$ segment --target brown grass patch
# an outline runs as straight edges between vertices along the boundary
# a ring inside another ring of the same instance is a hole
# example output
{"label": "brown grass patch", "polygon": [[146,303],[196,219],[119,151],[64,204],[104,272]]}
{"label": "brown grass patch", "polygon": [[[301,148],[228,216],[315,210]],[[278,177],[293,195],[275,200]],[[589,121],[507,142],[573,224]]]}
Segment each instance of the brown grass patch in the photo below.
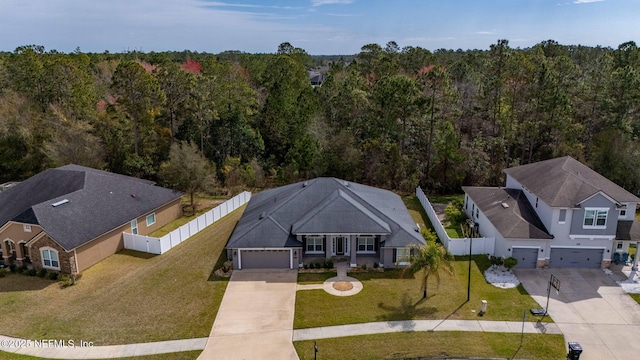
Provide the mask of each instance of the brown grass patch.
{"label": "brown grass patch", "polygon": [[81,339],[100,345],[122,344],[203,337],[208,337],[229,279],[211,277],[217,263],[224,260],[224,247],[245,207],[237,210],[163,255],[154,256],[126,250],[111,256],[87,270],[77,285],[62,290],[57,282],[13,274],[0,279],[0,307],[7,316],[0,317],[0,328],[3,334],[22,338]]}

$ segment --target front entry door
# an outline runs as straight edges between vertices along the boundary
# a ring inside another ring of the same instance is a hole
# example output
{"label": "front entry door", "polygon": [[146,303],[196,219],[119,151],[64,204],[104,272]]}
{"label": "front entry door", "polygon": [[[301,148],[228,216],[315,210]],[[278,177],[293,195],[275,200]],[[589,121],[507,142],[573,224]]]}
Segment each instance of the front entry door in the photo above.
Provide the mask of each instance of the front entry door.
{"label": "front entry door", "polygon": [[339,255],[344,255],[345,251],[345,237],[337,237],[336,240],[336,254]]}

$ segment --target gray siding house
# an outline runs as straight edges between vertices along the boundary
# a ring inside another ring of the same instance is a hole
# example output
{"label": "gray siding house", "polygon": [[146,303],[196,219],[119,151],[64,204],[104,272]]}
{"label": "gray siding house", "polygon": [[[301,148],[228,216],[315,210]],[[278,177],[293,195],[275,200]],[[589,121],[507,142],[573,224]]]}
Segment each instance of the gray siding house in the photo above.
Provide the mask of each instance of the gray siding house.
{"label": "gray siding house", "polygon": [[482,236],[496,238],[494,255],[506,257],[513,256],[519,260],[518,268],[553,267],[580,267],[593,268],[608,267],[615,258],[627,252],[630,243],[637,243],[640,239],[640,225],[635,219],[636,206],[640,199],[571,157],[567,156],[506,169],[506,186],[498,188],[488,187],[464,187],[466,214],[473,220]]}
{"label": "gray siding house", "polygon": [[408,262],[409,246],[426,244],[400,197],[389,191],[333,178],[317,178],[264,191],[252,197],[227,244],[228,258],[233,259],[234,269],[269,268],[283,268],[296,269],[306,263],[337,257],[346,258],[352,266],[365,262],[378,262],[382,267],[390,267]]}

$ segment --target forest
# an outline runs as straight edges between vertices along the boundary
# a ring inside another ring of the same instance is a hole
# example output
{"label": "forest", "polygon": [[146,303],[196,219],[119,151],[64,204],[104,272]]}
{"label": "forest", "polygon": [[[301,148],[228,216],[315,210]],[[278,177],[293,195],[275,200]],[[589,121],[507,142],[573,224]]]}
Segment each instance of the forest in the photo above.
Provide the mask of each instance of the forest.
{"label": "forest", "polygon": [[[177,171],[170,163],[182,162],[181,174],[207,170],[218,189],[256,188],[320,176],[330,176],[400,191],[411,191],[418,185],[436,193],[458,193],[462,185],[503,186],[504,168],[570,154],[633,193],[640,189],[640,50],[632,40],[615,48],[562,45],[551,39],[525,49],[510,47],[508,40],[499,40],[487,50],[428,50],[418,47],[401,47],[395,42],[364,45],[358,54],[347,56],[310,56],[305,50],[284,42],[271,54],[174,52],[63,53],[36,45],[22,46],[11,52],[0,53],[0,182],[22,180],[50,167],[73,163],[167,183]],[[323,66],[329,70],[322,86],[311,87],[308,70]]]}

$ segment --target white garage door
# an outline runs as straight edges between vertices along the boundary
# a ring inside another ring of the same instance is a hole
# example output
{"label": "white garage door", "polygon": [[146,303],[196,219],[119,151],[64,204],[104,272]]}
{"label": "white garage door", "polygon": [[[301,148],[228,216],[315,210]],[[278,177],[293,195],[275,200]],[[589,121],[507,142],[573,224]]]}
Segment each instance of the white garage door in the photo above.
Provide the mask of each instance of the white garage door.
{"label": "white garage door", "polygon": [[240,257],[241,269],[270,269],[279,268],[290,269],[290,249],[275,249],[273,250],[240,250]]}
{"label": "white garage door", "polygon": [[604,249],[590,249],[568,248],[551,248],[549,267],[558,268],[600,268],[603,257]]}
{"label": "white garage door", "polygon": [[527,268],[537,268],[538,248],[513,248],[512,256],[518,260],[518,265],[517,263],[516,268],[522,269]]}

